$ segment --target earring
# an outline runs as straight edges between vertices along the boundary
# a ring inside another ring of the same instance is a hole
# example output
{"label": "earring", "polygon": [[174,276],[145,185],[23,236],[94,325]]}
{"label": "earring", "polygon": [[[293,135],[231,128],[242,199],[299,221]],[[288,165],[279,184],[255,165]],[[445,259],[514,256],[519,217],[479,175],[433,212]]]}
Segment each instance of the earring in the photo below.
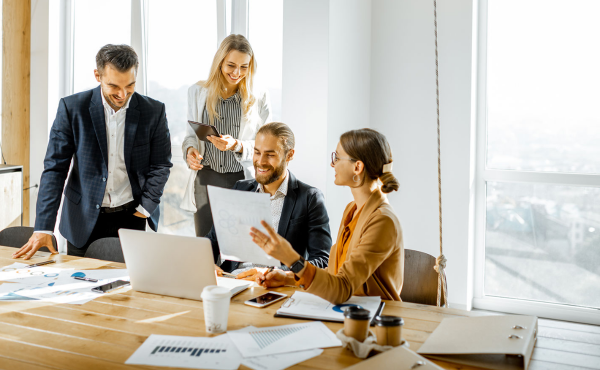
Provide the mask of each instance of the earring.
{"label": "earring", "polygon": [[359,179],[358,175],[355,174],[353,177],[353,181],[357,183],[360,181],[360,177]]}

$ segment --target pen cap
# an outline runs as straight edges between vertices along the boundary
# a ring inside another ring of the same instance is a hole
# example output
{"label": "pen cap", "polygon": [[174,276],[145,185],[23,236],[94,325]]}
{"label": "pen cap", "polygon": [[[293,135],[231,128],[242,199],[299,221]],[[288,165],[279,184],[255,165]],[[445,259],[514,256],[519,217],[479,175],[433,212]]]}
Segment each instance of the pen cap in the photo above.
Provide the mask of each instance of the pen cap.
{"label": "pen cap", "polygon": [[369,320],[370,311],[362,308],[358,306],[351,306],[347,308],[346,308],[344,312],[344,317],[347,318],[355,320]]}

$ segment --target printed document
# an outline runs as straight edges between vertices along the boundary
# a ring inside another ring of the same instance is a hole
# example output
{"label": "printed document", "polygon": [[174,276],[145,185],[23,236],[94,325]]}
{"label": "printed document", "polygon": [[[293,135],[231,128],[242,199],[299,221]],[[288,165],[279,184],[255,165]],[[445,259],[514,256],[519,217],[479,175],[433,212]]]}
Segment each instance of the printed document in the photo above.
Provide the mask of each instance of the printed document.
{"label": "printed document", "polygon": [[207,188],[214,225],[221,253],[222,260],[242,261],[269,266],[280,266],[279,261],[268,255],[257,245],[253,242],[250,233],[250,228],[254,227],[266,233],[260,222],[263,220],[272,225],[272,219],[269,194],[241,191],[209,186]]}
{"label": "printed document", "polygon": [[381,297],[366,297],[352,296],[349,300],[342,304],[335,305],[315,295],[305,292],[296,291],[288,301],[286,301],[276,313],[280,315],[317,320],[336,321],[343,322],[344,318],[343,313],[346,308],[352,306],[357,306],[369,310],[371,318],[375,315],[381,302]]}

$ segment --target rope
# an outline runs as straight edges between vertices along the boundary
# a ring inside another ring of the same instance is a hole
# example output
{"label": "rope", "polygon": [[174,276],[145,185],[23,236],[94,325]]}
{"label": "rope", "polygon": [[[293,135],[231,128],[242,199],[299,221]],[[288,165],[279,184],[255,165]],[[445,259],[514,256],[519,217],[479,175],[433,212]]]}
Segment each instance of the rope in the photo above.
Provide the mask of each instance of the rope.
{"label": "rope", "polygon": [[435,55],[436,77],[436,93],[437,115],[437,136],[438,158],[438,190],[439,212],[439,226],[440,248],[440,256],[436,260],[436,265],[433,267],[438,274],[437,307],[439,307],[441,303],[441,296],[443,292],[446,307],[450,307],[447,298],[447,285],[445,271],[447,260],[443,254],[442,231],[442,195],[441,172],[441,158],[440,121],[439,88],[438,55],[438,44],[437,21],[437,0],[434,0],[434,15],[435,37]]}

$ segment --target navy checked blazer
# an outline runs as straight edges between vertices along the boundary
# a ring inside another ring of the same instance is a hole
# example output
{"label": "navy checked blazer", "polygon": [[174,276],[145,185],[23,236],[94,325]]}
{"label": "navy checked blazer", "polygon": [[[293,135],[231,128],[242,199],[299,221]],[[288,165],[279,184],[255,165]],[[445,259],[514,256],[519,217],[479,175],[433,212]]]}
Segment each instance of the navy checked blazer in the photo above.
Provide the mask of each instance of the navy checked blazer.
{"label": "navy checked blazer", "polygon": [[[289,171],[288,191],[284,201],[282,212],[277,232],[289,242],[295,251],[316,267],[323,268],[328,267],[329,253],[332,243],[330,232],[328,215],[325,205],[323,193],[317,188],[308,185],[300,181]],[[237,190],[253,192],[257,190],[258,184],[255,179],[237,181],[232,189]],[[211,241],[215,263],[220,263],[220,251],[214,225],[206,236]],[[225,270],[231,271],[237,267],[238,263],[231,261],[224,261],[221,267]]]}
{"label": "navy checked blazer", "polygon": [[[65,196],[59,230],[64,237],[76,247],[83,247],[89,238],[98,218],[104,195],[108,173],[108,155],[106,125],[100,85],[96,88],[66,97],[60,100],[56,118],[52,127],[44,163],[44,170],[41,177],[36,209],[35,230],[54,230],[63,187]],[[131,98],[126,114],[124,141],[124,159],[135,202],[142,205],[151,215],[148,219],[149,226],[156,232],[160,216],[159,203],[172,166],[171,159],[171,145],[164,104],[135,92]],[[72,161],[73,166],[66,185],[64,185]]]}

